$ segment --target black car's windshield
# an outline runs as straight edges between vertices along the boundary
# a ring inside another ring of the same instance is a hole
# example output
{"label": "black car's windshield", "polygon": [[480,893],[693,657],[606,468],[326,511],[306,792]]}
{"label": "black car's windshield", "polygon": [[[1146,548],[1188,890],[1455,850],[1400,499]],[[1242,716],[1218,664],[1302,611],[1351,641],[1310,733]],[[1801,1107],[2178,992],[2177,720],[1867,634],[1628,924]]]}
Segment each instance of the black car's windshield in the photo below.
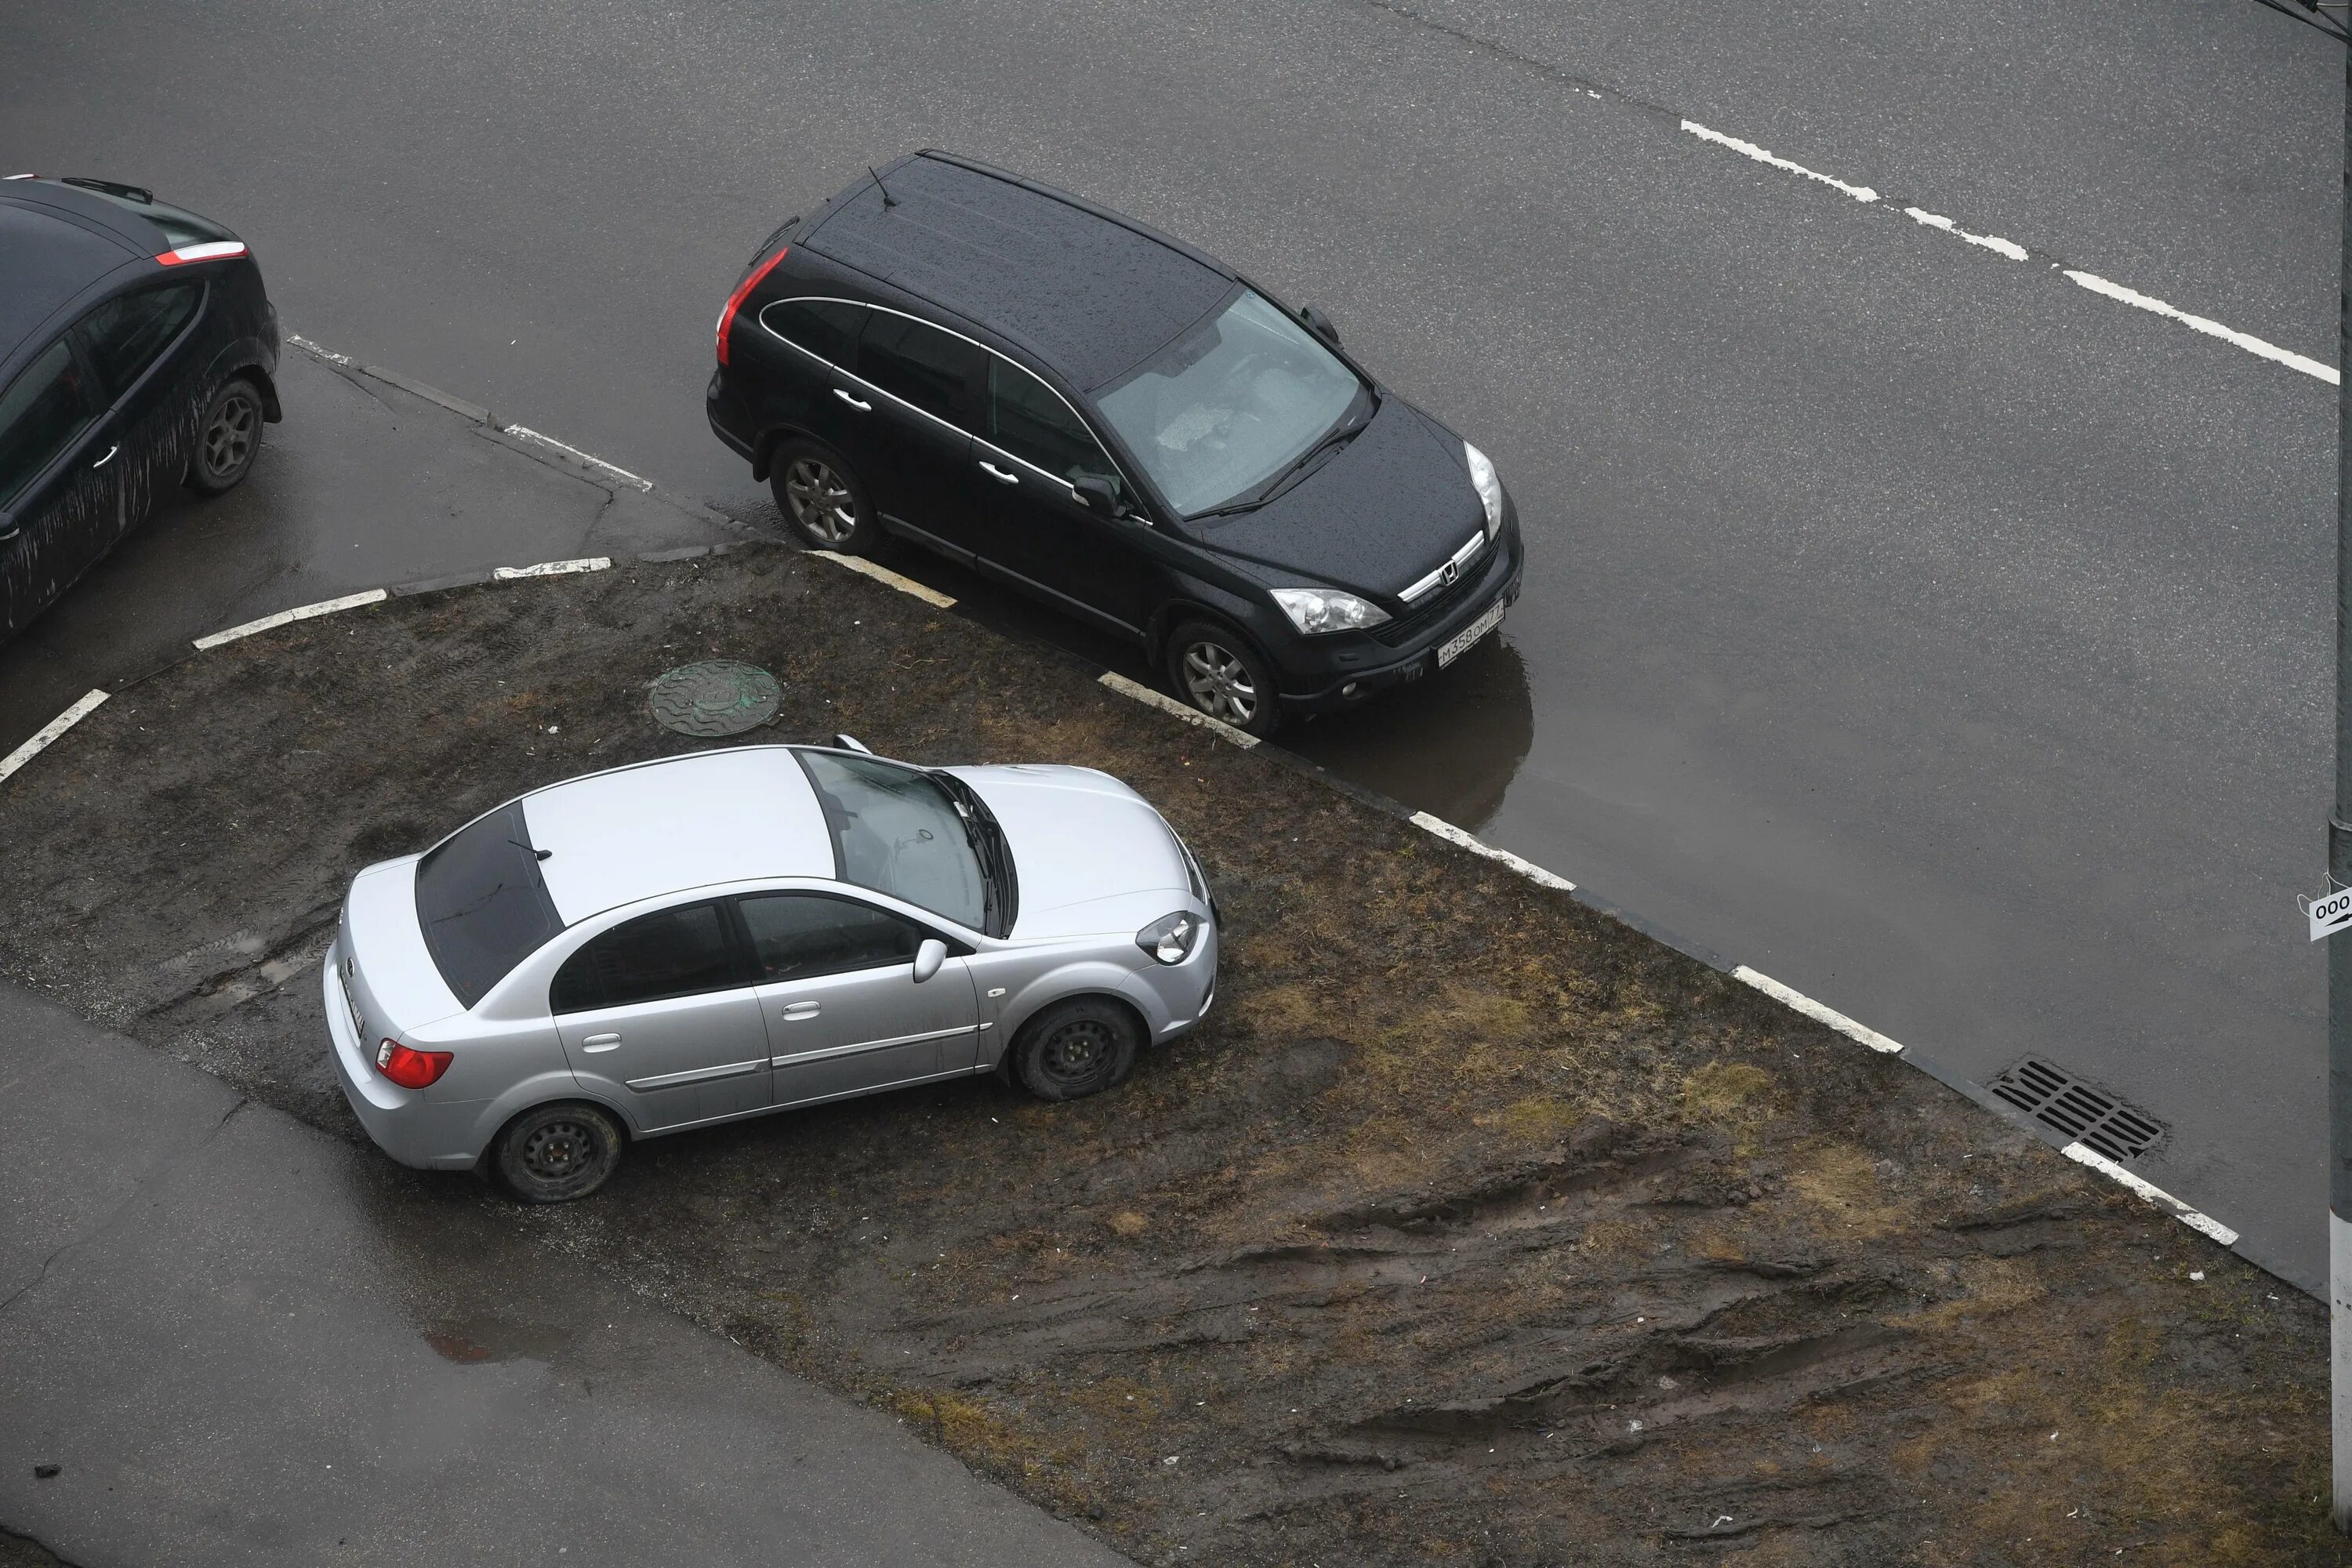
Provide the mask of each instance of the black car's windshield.
{"label": "black car's windshield", "polygon": [[974,930],[987,930],[991,899],[987,879],[962,815],[942,785],[924,773],[873,758],[810,751],[797,752],[818,796],[835,842],[842,879],[898,898]]}
{"label": "black car's windshield", "polygon": [[538,854],[530,842],[522,805],[518,800],[478,820],[423,856],[415,869],[415,894],[419,921],[427,949],[453,994],[470,1010],[506,973],[564,928],[540,874]]}
{"label": "black car's windshield", "polygon": [[1255,292],[1244,289],[1228,303],[1095,396],[1095,402],[1178,512],[1190,516],[1227,505],[1266,485],[1334,428],[1364,389],[1355,374],[1302,327]]}

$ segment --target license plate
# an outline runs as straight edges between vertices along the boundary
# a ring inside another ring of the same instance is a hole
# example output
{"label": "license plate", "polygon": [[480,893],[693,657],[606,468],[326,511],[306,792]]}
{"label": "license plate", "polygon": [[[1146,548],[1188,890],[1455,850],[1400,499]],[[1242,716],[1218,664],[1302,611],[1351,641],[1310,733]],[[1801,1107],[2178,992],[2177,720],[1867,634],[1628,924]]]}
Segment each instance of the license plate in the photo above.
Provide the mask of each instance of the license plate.
{"label": "license plate", "polygon": [[1437,666],[1442,668],[1449,665],[1500,624],[1508,606],[1504,601],[1497,601],[1493,606],[1440,647],[1436,657]]}

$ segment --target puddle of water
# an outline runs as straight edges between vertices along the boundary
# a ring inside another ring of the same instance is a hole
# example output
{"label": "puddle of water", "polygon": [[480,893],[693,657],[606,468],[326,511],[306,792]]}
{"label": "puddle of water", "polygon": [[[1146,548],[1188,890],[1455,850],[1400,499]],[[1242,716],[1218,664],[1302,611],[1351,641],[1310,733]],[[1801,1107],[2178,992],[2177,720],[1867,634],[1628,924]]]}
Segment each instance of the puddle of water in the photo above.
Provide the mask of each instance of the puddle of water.
{"label": "puddle of water", "polygon": [[520,1359],[551,1363],[573,1340],[572,1331],[544,1325],[521,1324],[494,1318],[468,1318],[446,1321],[425,1329],[420,1336],[439,1356],[455,1363],[500,1363]]}
{"label": "puddle of water", "polygon": [[1517,649],[1502,637],[1491,637],[1440,673],[1379,693],[1359,708],[1291,725],[1275,742],[1349,779],[1476,834],[1485,828],[1500,810],[1507,786],[1529,753],[1534,730],[1532,700],[1525,665]]}

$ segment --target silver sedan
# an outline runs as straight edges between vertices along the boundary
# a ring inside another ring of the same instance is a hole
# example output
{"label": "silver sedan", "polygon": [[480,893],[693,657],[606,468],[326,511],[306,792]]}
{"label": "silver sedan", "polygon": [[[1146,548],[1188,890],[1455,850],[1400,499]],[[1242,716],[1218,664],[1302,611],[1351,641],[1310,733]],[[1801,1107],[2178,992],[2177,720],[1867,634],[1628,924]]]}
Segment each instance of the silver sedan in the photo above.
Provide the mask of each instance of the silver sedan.
{"label": "silver sedan", "polygon": [[1048,1100],[1096,1093],[1123,1081],[1141,1047],[1192,1028],[1212,1005],[1218,950],[1216,914],[1199,866],[1157,811],[1124,784],[1092,769],[1028,764],[928,769],[882,759],[844,736],[835,747],[761,746],[708,751],[575,778],[505,803],[424,852],[366,868],[353,881],[322,976],[333,1063],[350,1104],[376,1143],[415,1168],[488,1169],[529,1202],[576,1199],[604,1183],[631,1140],[933,1080],[1000,1070]]}

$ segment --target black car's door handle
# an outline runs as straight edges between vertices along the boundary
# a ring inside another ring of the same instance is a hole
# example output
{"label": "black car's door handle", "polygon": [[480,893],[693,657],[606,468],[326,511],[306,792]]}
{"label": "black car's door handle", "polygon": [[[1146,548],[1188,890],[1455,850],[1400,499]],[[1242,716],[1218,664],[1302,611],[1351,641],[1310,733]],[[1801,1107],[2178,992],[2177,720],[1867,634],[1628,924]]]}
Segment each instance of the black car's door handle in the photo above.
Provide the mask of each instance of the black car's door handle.
{"label": "black car's door handle", "polygon": [[832,389],[834,395],[851,407],[861,412],[870,412],[872,405],[869,402],[858,400],[842,388],[836,387]]}
{"label": "black car's door handle", "polygon": [[999,468],[992,463],[984,459],[980,461],[979,466],[994,479],[1003,484],[1013,485],[1020,483],[1017,474]]}
{"label": "black car's door handle", "polygon": [[120,449],[119,445],[112,445],[105,455],[92,464],[93,469],[102,468],[115,457]]}

